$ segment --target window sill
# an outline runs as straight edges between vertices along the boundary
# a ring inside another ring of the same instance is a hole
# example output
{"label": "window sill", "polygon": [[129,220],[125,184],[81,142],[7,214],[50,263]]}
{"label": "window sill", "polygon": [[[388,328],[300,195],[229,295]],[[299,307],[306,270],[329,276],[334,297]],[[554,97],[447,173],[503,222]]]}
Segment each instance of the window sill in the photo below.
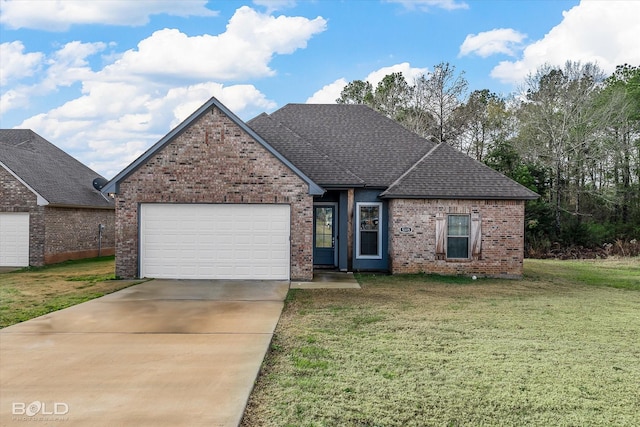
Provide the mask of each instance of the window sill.
{"label": "window sill", "polygon": [[359,260],[381,260],[382,258],[382,256],[356,256],[356,259]]}

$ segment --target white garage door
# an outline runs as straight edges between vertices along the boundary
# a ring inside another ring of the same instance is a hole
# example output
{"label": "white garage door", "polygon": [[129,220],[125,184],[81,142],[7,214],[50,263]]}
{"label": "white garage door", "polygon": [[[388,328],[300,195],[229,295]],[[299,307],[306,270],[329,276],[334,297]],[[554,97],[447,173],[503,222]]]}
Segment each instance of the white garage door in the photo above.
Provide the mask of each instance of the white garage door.
{"label": "white garage door", "polygon": [[285,205],[192,204],[142,204],[140,216],[140,277],[198,279],[254,279],[289,280],[290,267],[290,207]]}
{"label": "white garage door", "polygon": [[23,267],[29,265],[29,213],[0,213],[0,266],[10,266]]}

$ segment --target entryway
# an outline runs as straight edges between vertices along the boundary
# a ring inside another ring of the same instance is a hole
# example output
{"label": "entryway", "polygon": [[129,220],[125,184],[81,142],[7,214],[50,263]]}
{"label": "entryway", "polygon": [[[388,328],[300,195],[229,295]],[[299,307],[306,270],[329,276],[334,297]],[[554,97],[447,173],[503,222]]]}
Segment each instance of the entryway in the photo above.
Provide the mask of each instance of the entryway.
{"label": "entryway", "polygon": [[313,262],[314,266],[333,267],[337,266],[337,253],[336,249],[337,227],[336,228],[337,220],[337,204],[333,203],[316,203],[314,206],[314,215]]}

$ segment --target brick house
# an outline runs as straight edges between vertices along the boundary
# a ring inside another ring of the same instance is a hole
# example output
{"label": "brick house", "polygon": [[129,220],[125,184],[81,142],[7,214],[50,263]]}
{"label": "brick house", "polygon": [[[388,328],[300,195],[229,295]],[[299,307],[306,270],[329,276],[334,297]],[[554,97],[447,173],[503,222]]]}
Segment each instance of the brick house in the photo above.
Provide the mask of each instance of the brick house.
{"label": "brick house", "polygon": [[27,266],[40,266],[67,260],[113,254],[115,250],[115,214],[113,201],[106,197],[93,187],[93,180],[102,177],[31,130],[23,129],[1,129],[0,134],[0,266],[22,267]]}
{"label": "brick house", "polygon": [[445,144],[433,144],[363,105],[288,105],[270,115],[264,113],[245,123],[213,97],[110,181],[102,190],[116,199],[116,274],[124,278],[141,277],[312,280],[314,268],[322,267],[348,271],[428,272],[484,276],[517,277],[522,276],[525,201],[539,197],[535,193]]}

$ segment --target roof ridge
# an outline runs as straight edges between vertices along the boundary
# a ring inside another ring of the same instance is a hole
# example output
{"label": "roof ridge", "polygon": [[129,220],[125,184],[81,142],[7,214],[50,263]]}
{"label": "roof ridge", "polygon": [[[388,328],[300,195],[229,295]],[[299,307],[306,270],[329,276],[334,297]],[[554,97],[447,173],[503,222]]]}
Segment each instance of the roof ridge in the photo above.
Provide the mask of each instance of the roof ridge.
{"label": "roof ridge", "polygon": [[437,149],[438,149],[443,142],[440,142],[432,148],[423,156],[397,178],[385,191],[380,194],[382,196],[386,195],[393,187],[399,184],[401,180],[414,170],[422,162],[428,157]]}
{"label": "roof ridge", "polygon": [[[351,175],[364,184],[366,181],[332,156],[330,156],[324,151],[320,149],[315,145],[310,142],[304,137],[293,130],[285,124],[271,115],[264,113],[270,119],[274,121],[277,125],[283,127],[289,132],[296,136],[299,140],[305,143],[309,148],[322,156],[344,171]],[[286,105],[292,105],[291,103]],[[306,105],[304,104],[298,104],[301,105]]]}
{"label": "roof ridge", "polygon": [[92,186],[92,181],[101,175],[90,167],[55,144],[49,141],[31,129],[1,129],[0,138],[3,142],[0,146],[0,165],[6,170],[20,183],[37,196],[37,205],[88,207],[113,207],[113,201],[104,199],[103,195]]}

